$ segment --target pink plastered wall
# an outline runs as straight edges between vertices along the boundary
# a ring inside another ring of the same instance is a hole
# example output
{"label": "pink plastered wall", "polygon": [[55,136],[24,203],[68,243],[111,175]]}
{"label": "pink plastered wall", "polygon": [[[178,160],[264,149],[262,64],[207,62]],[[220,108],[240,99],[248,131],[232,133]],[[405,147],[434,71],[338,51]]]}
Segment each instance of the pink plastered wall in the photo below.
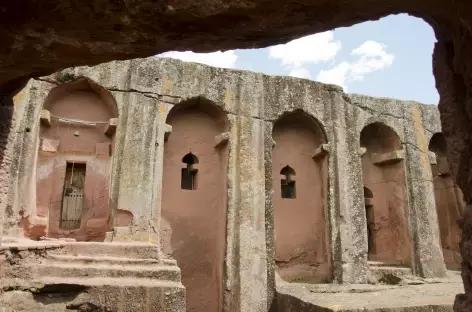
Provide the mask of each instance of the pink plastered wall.
{"label": "pink plastered wall", "polygon": [[383,154],[402,149],[400,139],[394,131],[384,124],[374,123],[365,127],[361,133],[360,143],[366,150],[361,159],[362,163],[364,187],[372,192],[371,206],[366,208],[366,215],[370,247],[368,251],[368,260],[377,261],[387,264],[411,265],[411,241],[408,229],[408,222],[405,204],[405,176],[403,160],[382,164],[375,164],[373,160],[376,154]]}
{"label": "pink plastered wall", "polygon": [[[321,144],[326,143],[324,132],[316,121],[304,113],[296,112],[282,117],[274,124],[273,137],[275,144],[272,163],[275,242],[275,249],[277,270],[281,277],[288,281],[323,282],[329,282],[332,278],[331,252],[328,228],[327,208],[328,162],[327,156],[313,157],[316,150]],[[281,191],[281,179],[286,178],[279,173],[287,164],[296,172],[292,178],[295,182],[295,198],[282,198]]]}
{"label": "pink plastered wall", "polygon": [[429,150],[435,153],[436,159],[436,163],[431,164],[432,175],[434,184],[435,200],[440,232],[441,244],[446,265],[448,269],[460,269],[461,261],[459,246],[461,235],[461,231],[457,222],[461,216],[465,206],[462,193],[458,186],[455,183],[451,175],[450,168],[446,156],[446,142],[442,133],[436,133],[430,141]]}
{"label": "pink plastered wall", "polygon": [[[116,113],[109,105],[102,95],[91,88],[88,80],[84,79],[78,83],[73,83],[59,86],[60,90],[52,90],[43,107],[51,113],[50,125],[40,124],[38,157],[36,167],[36,215],[48,219],[47,237],[70,237],[81,241],[104,240],[105,234],[109,229],[110,210],[109,203],[109,192],[111,165],[111,159],[114,143],[114,135],[105,135],[106,124],[111,118],[116,117]],[[60,221],[64,186],[67,163],[86,164],[86,170],[83,203],[80,224],[78,228],[71,230],[62,229]],[[58,117],[94,122],[100,122],[93,126],[58,121]]]}
{"label": "pink plastered wall", "polygon": [[[227,145],[215,146],[215,138],[227,129],[226,116],[213,104],[200,99],[196,99],[190,102],[180,104],[170,111],[166,123],[172,126],[172,131],[164,147],[164,159],[162,201],[161,236],[170,236],[163,244],[163,249],[177,261],[182,273],[182,282],[186,289],[187,312],[213,312],[221,311],[223,303],[223,268],[225,252],[227,197]],[[196,177],[196,190],[181,189],[181,169],[186,166],[181,159],[190,152],[199,160],[193,167],[198,170]]]}

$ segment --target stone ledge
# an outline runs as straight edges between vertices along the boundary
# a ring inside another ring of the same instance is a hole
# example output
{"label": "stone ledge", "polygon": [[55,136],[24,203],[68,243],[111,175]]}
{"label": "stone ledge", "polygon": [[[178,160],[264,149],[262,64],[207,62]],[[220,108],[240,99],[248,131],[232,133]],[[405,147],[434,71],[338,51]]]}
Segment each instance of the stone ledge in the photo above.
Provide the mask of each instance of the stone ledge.
{"label": "stone ledge", "polygon": [[437,158],[436,153],[435,153],[431,151],[428,152],[429,161],[431,165],[436,165],[437,163]]}
{"label": "stone ledge", "polygon": [[312,158],[315,159],[322,157],[326,155],[330,152],[330,148],[329,144],[322,144],[316,148],[313,154]]}
{"label": "stone ledge", "polygon": [[60,248],[64,247],[68,243],[64,242],[60,242],[46,241],[47,242],[37,243],[2,243],[0,247],[0,251],[9,250],[17,251],[34,250],[40,250],[56,248]]}
{"label": "stone ledge", "polygon": [[228,132],[224,132],[216,136],[214,140],[215,144],[214,143],[215,148],[221,147],[229,142],[229,134]]}
{"label": "stone ledge", "polygon": [[318,311],[333,312],[337,311],[350,312],[364,311],[405,312],[452,311],[452,304],[457,293],[463,292],[463,287],[459,272],[449,272],[448,278],[429,280],[425,279],[423,284],[389,285],[349,284],[306,284],[277,281],[277,305],[278,311],[300,311],[313,312]]}
{"label": "stone ledge", "polygon": [[172,126],[168,124],[165,124],[164,127],[164,141],[167,141],[168,138],[172,132]]}
{"label": "stone ledge", "polygon": [[104,134],[108,136],[112,136],[116,131],[116,130],[118,123],[118,119],[116,118],[111,118],[108,122],[105,128]]}
{"label": "stone ledge", "polygon": [[372,153],[371,156],[372,162],[376,165],[385,165],[395,163],[400,161],[404,159],[405,154],[404,150],[396,150],[394,151],[380,154],[378,153]]}
{"label": "stone ledge", "polygon": [[151,311],[180,312],[185,312],[185,288],[180,282],[158,281],[147,279],[121,278],[81,278],[71,277],[65,278],[47,277],[34,280],[33,283],[28,282],[23,289],[40,289],[48,286],[52,289],[57,289],[44,294],[35,294],[31,291],[8,291],[0,294],[0,300],[7,311],[13,311],[22,310],[25,305],[31,309],[27,311],[52,311],[50,306],[42,303],[51,301],[51,296],[60,295],[60,289],[67,285],[74,295],[62,297],[60,301],[54,302],[54,311],[68,311],[70,306],[77,306],[94,307],[93,311],[108,311],[139,312]]}
{"label": "stone ledge", "polygon": [[373,199],[371,198],[364,198],[365,206],[368,207],[372,207],[373,205]]}
{"label": "stone ledge", "polygon": [[41,125],[48,127],[51,127],[51,119],[50,112],[47,110],[43,109],[40,114],[40,121]]}
{"label": "stone ledge", "polygon": [[451,174],[450,170],[449,165],[446,158],[442,157],[438,157],[437,161],[437,165],[438,173],[440,176],[448,176]]}

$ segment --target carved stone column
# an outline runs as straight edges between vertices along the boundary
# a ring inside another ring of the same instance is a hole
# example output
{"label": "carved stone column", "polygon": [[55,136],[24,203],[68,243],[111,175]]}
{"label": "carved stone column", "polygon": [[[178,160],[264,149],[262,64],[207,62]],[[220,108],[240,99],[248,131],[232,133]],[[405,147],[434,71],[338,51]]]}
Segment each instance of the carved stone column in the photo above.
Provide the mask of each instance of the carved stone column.
{"label": "carved stone column", "polygon": [[[158,100],[146,97],[138,93],[121,93],[119,101],[123,102],[126,110],[120,119],[116,139],[116,152],[113,165],[114,169],[112,181],[113,180],[116,199],[115,212],[115,223],[113,240],[126,240],[159,243],[158,204],[160,200],[160,196],[164,134],[166,130],[165,119],[159,111],[160,107]],[[123,216],[132,216],[130,224],[120,224]]]}
{"label": "carved stone column", "polygon": [[[268,262],[266,239],[266,180],[264,156],[265,143],[264,121],[249,117],[229,115],[229,144],[228,201],[227,244],[226,266],[228,279],[225,286],[231,293],[232,301],[225,297],[225,303],[231,302],[231,307],[225,304],[225,311],[258,312],[266,312],[268,308],[267,288],[268,284],[267,278]],[[236,264],[236,267],[230,268],[231,264]]]}
{"label": "carved stone column", "polygon": [[334,277],[336,281],[347,283],[367,283],[369,278],[369,270],[367,262],[367,231],[364,199],[363,194],[362,168],[359,147],[359,134],[356,130],[356,125],[347,122],[355,120],[355,108],[345,103],[341,93],[332,91],[332,131],[333,140],[329,156],[330,168],[334,173],[330,176],[330,183],[334,188],[335,204],[331,210],[333,253]]}
{"label": "carved stone column", "polygon": [[405,124],[405,167],[407,190],[409,205],[409,216],[410,230],[413,248],[413,269],[415,274],[425,277],[441,277],[446,275],[446,269],[440,244],[440,235],[436,209],[433,183],[430,162],[430,155],[422,121],[420,108],[416,105],[412,105],[410,113],[411,121]]}

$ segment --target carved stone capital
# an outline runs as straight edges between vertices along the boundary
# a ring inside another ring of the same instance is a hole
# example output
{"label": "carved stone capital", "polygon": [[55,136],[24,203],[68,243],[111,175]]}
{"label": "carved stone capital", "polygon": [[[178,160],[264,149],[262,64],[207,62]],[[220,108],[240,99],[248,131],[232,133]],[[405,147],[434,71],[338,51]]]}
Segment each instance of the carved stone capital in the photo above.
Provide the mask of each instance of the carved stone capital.
{"label": "carved stone capital", "polygon": [[228,132],[224,132],[217,135],[216,135],[214,140],[215,142],[214,146],[216,147],[220,147],[228,143],[229,141],[229,134]]}
{"label": "carved stone capital", "polygon": [[321,144],[320,146],[316,148],[314,152],[312,157],[315,159],[318,158],[322,157],[328,154],[329,154],[330,150],[330,145],[328,144]]}
{"label": "carved stone capital", "polygon": [[164,127],[164,141],[168,141],[167,140],[169,136],[172,132],[172,126],[168,124],[165,124]]}
{"label": "carved stone capital", "polygon": [[51,125],[51,121],[50,112],[47,110],[43,109],[41,112],[40,117],[40,121],[41,125],[48,127],[52,126]]}

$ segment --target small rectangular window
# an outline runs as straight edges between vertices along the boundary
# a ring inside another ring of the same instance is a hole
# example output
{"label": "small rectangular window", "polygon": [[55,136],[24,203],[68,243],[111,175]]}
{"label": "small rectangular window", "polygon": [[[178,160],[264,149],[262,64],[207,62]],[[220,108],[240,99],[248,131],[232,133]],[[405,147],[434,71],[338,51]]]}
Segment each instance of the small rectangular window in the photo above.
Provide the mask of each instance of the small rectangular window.
{"label": "small rectangular window", "polygon": [[281,179],[281,192],[282,198],[289,199],[294,199],[296,194],[295,193],[295,181],[287,181],[287,179]]}
{"label": "small rectangular window", "polygon": [[181,189],[190,190],[195,190],[196,188],[196,175],[197,171],[196,169],[188,168],[182,168],[181,171]]}

